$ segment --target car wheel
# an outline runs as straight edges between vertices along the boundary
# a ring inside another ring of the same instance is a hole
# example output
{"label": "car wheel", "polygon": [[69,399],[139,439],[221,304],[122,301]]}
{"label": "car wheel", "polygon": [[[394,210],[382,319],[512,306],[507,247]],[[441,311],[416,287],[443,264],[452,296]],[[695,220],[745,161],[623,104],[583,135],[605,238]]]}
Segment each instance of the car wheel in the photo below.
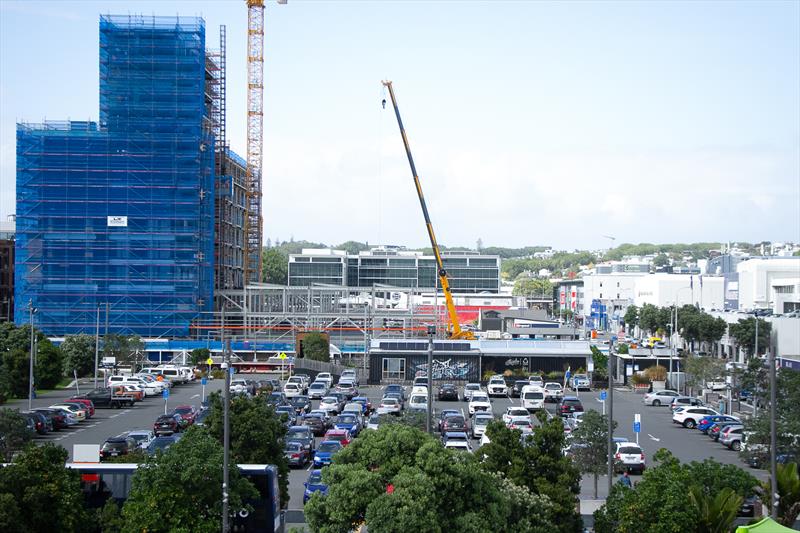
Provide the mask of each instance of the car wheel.
{"label": "car wheel", "polygon": [[683,424],[684,427],[689,429],[693,429],[696,425],[695,421],[691,419],[688,419],[684,421]]}
{"label": "car wheel", "polygon": [[653,400],[652,405],[657,407],[661,406],[661,404],[660,400]]}
{"label": "car wheel", "polygon": [[739,441],[733,441],[730,446],[730,449],[737,452],[741,450],[741,442]]}

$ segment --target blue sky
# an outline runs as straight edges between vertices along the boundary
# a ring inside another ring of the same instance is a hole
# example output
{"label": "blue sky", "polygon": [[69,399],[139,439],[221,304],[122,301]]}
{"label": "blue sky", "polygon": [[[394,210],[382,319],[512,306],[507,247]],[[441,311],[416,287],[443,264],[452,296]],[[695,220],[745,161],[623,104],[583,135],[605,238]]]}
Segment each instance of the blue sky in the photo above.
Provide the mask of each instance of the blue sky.
{"label": "blue sky", "polygon": [[[338,243],[348,239],[422,246],[428,241],[392,112],[381,109],[381,79],[392,78],[439,241],[448,245],[505,245],[548,244],[561,248],[606,248],[610,234],[620,242],[800,240],[800,2],[410,2],[366,1],[306,2],[290,0],[287,6],[269,2],[266,12],[264,193],[265,237]],[[98,14],[202,15],[206,20],[208,46],[216,48],[218,25],[228,25],[228,136],[235,150],[245,155],[245,1],[69,1],[47,2],[0,0],[0,217],[14,212],[15,121],[98,118]]]}

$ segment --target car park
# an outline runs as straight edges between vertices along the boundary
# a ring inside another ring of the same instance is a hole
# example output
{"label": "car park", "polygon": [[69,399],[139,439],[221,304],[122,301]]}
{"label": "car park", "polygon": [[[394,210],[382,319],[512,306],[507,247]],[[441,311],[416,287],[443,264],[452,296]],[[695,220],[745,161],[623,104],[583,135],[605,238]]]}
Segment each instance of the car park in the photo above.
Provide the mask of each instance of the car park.
{"label": "car park", "polygon": [[487,392],[489,396],[508,396],[508,388],[504,378],[502,375],[493,375],[489,380],[487,386]]}
{"label": "car park", "polygon": [[318,469],[313,469],[304,483],[303,505],[305,504],[315,492],[318,492],[324,496],[328,494],[328,485],[323,482],[322,477],[322,471]]}
{"label": "car park", "polygon": [[541,387],[537,385],[529,385],[524,387],[521,392],[521,400],[522,406],[530,412],[544,409],[545,393]]}
{"label": "car park", "polygon": [[138,448],[136,441],[133,438],[125,436],[120,436],[116,437],[112,437],[106,440],[100,449],[99,455],[101,461],[120,456],[128,455]]}
{"label": "car park", "polygon": [[560,383],[552,382],[547,382],[544,386],[545,402],[553,403],[557,403],[563,396],[563,388]]}
{"label": "car park", "polygon": [[689,407],[687,408],[683,408],[677,411],[673,414],[672,421],[685,427],[690,429],[694,428],[703,417],[711,415],[719,415],[718,411],[705,407]]}
{"label": "car park", "polygon": [[614,468],[616,472],[636,472],[640,474],[644,472],[646,465],[645,457],[644,453],[639,445],[633,442],[616,442],[615,463]]}
{"label": "car park", "polygon": [[671,390],[661,390],[645,394],[643,397],[643,404],[650,406],[654,406],[669,405],[672,401],[673,398],[680,396],[678,392]]}
{"label": "car park", "polygon": [[310,385],[308,391],[308,397],[312,399],[320,399],[327,395],[329,388],[325,382],[321,381],[316,381]]}
{"label": "car park", "polygon": [[291,440],[287,440],[284,449],[284,453],[289,467],[295,467],[302,468],[310,461],[311,451],[305,448],[301,442]]}
{"label": "car park", "polygon": [[471,396],[468,406],[468,411],[471,417],[473,415],[478,411],[491,412],[492,408],[489,397],[486,393],[482,392],[474,392]]}
{"label": "car park", "polygon": [[314,467],[317,468],[331,464],[333,456],[344,447],[339,440],[323,440],[314,454],[313,463]]}
{"label": "car park", "polygon": [[584,408],[580,399],[574,396],[565,396],[559,401],[556,412],[562,417],[569,416],[576,412],[583,412]]}
{"label": "car park", "polygon": [[464,388],[462,398],[464,402],[469,402],[473,393],[482,391],[481,385],[478,383],[467,383]]}
{"label": "car park", "polygon": [[491,414],[485,413],[477,413],[473,418],[471,426],[471,434],[472,438],[476,439],[482,437],[489,423],[495,419]]}
{"label": "car park", "polygon": [[571,389],[577,392],[583,390],[589,391],[591,383],[587,375],[585,374],[576,374],[570,378]]}
{"label": "car park", "polygon": [[437,397],[439,401],[458,401],[458,391],[454,384],[445,383],[440,386],[437,393]]}

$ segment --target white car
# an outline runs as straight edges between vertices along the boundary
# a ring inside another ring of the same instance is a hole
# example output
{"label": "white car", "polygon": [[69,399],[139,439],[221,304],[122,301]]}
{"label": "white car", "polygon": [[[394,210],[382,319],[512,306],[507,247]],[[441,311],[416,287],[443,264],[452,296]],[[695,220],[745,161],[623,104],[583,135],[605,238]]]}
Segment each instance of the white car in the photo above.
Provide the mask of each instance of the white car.
{"label": "white car", "polygon": [[77,407],[71,405],[61,404],[49,405],[49,409],[62,409],[70,413],[75,416],[78,421],[82,421],[86,419],[87,414],[85,409],[81,409]]}
{"label": "white car", "polygon": [[379,428],[380,417],[380,413],[376,413],[371,416],[368,420],[366,427],[367,429],[378,430]]}
{"label": "white car", "polygon": [[529,376],[528,380],[531,386],[538,386],[538,387],[543,389],[544,387],[544,382],[541,376]]}
{"label": "white car", "polygon": [[545,394],[544,389],[537,385],[526,385],[522,390],[520,394],[522,405],[525,408],[530,412],[544,409]]}
{"label": "white car", "polygon": [[248,385],[246,381],[242,379],[235,379],[230,382],[229,392],[232,394],[248,394]]}
{"label": "white car", "polygon": [[319,409],[328,413],[338,413],[340,407],[339,403],[338,398],[329,396],[322,398],[320,402]]}
{"label": "white car", "polygon": [[349,379],[354,383],[357,388],[359,384],[357,373],[355,370],[350,369],[342,370],[340,377],[340,381],[343,379]]}
{"label": "white car", "polygon": [[502,375],[496,375],[491,377],[487,385],[487,392],[489,396],[508,396],[508,388],[506,384],[505,380]]}
{"label": "white car", "polygon": [[299,389],[301,394],[306,393],[308,386],[304,378],[300,376],[293,376],[288,378],[285,384],[296,384]]}
{"label": "white car", "polygon": [[615,456],[615,472],[628,471],[636,471],[641,474],[646,468],[645,456],[639,445],[634,442],[617,442]]}
{"label": "white car", "polygon": [[479,438],[483,436],[489,423],[493,421],[494,419],[493,415],[486,413],[482,413],[478,412],[474,417],[471,427],[471,434],[472,438]]}
{"label": "white car", "polygon": [[468,406],[468,411],[470,416],[474,415],[477,412],[483,411],[486,412],[491,413],[492,409],[489,397],[485,392],[474,392],[471,396]]}
{"label": "white car", "polygon": [[520,430],[523,436],[529,435],[533,433],[533,424],[532,424],[529,416],[524,416],[520,417],[513,417],[507,425],[509,429],[515,430]]}
{"label": "white car", "polygon": [[470,401],[471,397],[474,392],[478,392],[482,391],[481,385],[478,383],[467,383],[464,388],[463,395],[463,400],[467,402]]}
{"label": "white car", "polygon": [[645,394],[643,398],[643,404],[653,406],[670,405],[673,398],[680,396],[679,392],[672,390],[661,390]]}
{"label": "white car", "polygon": [[328,372],[322,372],[317,374],[315,381],[318,382],[325,382],[329,389],[332,385],[334,380],[332,374]]}
{"label": "white car", "polygon": [[469,441],[461,440],[457,440],[449,440],[445,442],[444,447],[450,449],[470,453],[472,453],[472,448]]}
{"label": "white car", "polygon": [[320,399],[327,395],[329,391],[329,388],[325,382],[321,381],[316,381],[310,385],[308,389],[308,395],[310,399]]}
{"label": "white car", "polygon": [[563,396],[563,388],[561,384],[556,382],[547,382],[544,386],[545,401],[550,402],[557,403]]}
{"label": "white car", "polygon": [[300,384],[296,383],[286,383],[283,388],[283,392],[287,399],[296,397],[301,396],[303,392]]}
{"label": "white car", "polygon": [[409,410],[414,411],[427,411],[427,394],[416,394],[412,393],[408,403]]}
{"label": "white car", "polygon": [[140,429],[136,430],[129,431],[119,436],[124,437],[128,437],[133,438],[136,442],[139,448],[146,450],[151,442],[155,439],[154,431],[147,429]]}
{"label": "white car", "polygon": [[673,423],[680,424],[689,429],[693,429],[702,418],[706,416],[715,416],[720,414],[716,411],[706,407],[686,407],[678,410],[674,413],[672,419]]}
{"label": "white car", "polygon": [[157,388],[158,394],[159,394],[165,389],[169,388],[171,384],[168,380],[164,380],[160,381],[154,376],[150,374],[138,374],[137,377],[150,384]]}
{"label": "white car", "polygon": [[380,403],[379,409],[382,413],[401,414],[401,406],[399,400],[396,398],[383,398]]}
{"label": "white car", "polygon": [[530,419],[528,410],[524,407],[512,406],[507,408],[505,413],[502,415],[502,419],[505,425],[508,426],[512,419],[517,418],[524,417]]}

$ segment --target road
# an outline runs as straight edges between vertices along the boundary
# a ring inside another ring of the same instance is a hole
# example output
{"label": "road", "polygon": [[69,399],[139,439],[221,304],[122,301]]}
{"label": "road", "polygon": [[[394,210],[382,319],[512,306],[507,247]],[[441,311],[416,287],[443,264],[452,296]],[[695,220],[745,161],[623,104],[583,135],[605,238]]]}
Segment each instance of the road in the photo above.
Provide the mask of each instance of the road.
{"label": "road", "polygon": [[[667,407],[649,407],[644,405],[639,394],[620,389],[614,392],[614,418],[619,425],[615,434],[636,441],[632,426],[635,412],[641,414],[641,431],[638,439],[650,465],[652,456],[659,448],[666,448],[683,462],[712,458],[720,462],[745,467],[738,458],[737,453],[711,441],[697,430],[688,430],[671,422],[671,413]],[[102,444],[105,439],[131,429],[151,428],[158,415],[164,413],[164,401],[159,397],[150,397],[130,408],[122,409],[97,409],[95,417],[72,428],[37,437],[37,442],[54,442],[66,448],[72,458],[73,444]],[[172,408],[180,404],[193,404],[197,406],[201,403],[202,387],[199,380],[189,384],[172,387],[167,407]],[[307,479],[309,468],[292,470],[289,476],[290,510],[302,511],[303,482]],[[46,407],[75,394],[75,389],[51,392],[34,400],[34,407]],[[602,404],[598,401],[598,392],[578,393],[586,409],[602,410]],[[494,397],[492,401],[494,415],[499,416],[512,404],[519,404],[519,400]],[[362,395],[366,394],[375,406],[380,401],[382,387],[370,386],[359,389]],[[593,479],[586,477],[581,482],[581,499],[593,499]],[[465,402],[442,402],[434,401],[434,409],[462,407],[466,410]],[[206,394],[222,389],[223,380],[213,380],[206,387]],[[605,498],[607,483],[604,476],[600,476],[598,498]],[[13,408],[27,409],[27,400],[22,401],[16,400],[8,405]],[[766,471],[747,469],[761,479],[767,479]],[[90,384],[82,384],[80,388],[84,391],[91,389]],[[259,375],[247,375],[253,379],[261,379]],[[554,406],[550,403],[548,410],[553,411]],[[317,406],[319,402],[315,400],[312,407]],[[633,480],[637,480],[638,476],[632,476]]]}

